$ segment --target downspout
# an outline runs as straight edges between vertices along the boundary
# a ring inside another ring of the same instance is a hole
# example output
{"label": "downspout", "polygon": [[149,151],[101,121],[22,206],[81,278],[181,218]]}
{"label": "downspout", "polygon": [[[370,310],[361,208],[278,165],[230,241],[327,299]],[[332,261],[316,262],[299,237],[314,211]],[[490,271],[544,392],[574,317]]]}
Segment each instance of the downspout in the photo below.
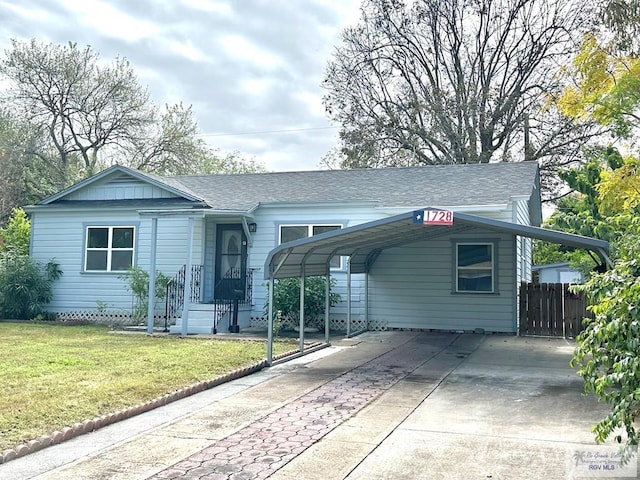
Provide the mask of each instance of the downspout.
{"label": "downspout", "polygon": [[251,233],[250,233],[246,217],[242,217],[242,225],[245,236],[247,238],[248,246],[251,247],[253,246],[253,241]]}
{"label": "downspout", "polygon": [[151,334],[153,333],[155,310],[155,306],[156,274],[157,241],[157,231],[158,217],[151,217],[151,234],[150,257],[150,267],[148,288],[147,333]]}

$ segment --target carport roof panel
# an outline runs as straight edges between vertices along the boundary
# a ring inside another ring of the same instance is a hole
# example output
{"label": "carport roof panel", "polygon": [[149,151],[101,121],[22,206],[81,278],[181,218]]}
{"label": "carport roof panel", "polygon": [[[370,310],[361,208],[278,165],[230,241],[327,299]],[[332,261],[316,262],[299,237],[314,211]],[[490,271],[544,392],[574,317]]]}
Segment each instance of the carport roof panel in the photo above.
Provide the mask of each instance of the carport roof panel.
{"label": "carport roof panel", "polygon": [[462,213],[454,212],[453,226],[440,226],[417,224],[413,222],[413,210],[402,214],[282,244],[270,252],[265,262],[265,279],[276,278],[287,278],[301,276],[303,262],[305,266],[305,275],[325,275],[329,259],[334,255],[351,256],[351,273],[363,273],[368,270],[371,258],[383,250],[413,242],[462,231],[470,227],[479,227],[498,232],[518,235],[595,251],[603,259],[609,247],[608,242],[587,237],[530,226],[510,223]]}

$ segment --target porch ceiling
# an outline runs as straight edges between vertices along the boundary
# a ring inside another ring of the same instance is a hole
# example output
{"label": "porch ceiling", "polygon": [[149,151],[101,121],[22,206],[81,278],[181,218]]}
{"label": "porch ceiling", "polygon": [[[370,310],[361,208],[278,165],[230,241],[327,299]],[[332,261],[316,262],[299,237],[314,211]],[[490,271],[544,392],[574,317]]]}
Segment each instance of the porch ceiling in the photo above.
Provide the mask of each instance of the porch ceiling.
{"label": "porch ceiling", "polygon": [[609,247],[608,242],[591,238],[537,227],[515,224],[462,213],[454,212],[452,226],[425,225],[413,222],[413,210],[402,214],[283,244],[272,250],[267,257],[265,265],[265,279],[298,277],[302,275],[303,265],[306,276],[325,275],[327,268],[327,263],[334,255],[350,256],[351,273],[367,273],[377,257],[383,250],[419,241],[432,239],[440,236],[461,233],[473,227],[479,227],[500,233],[505,233],[537,239],[592,251],[598,255],[603,263],[609,263],[608,252]]}

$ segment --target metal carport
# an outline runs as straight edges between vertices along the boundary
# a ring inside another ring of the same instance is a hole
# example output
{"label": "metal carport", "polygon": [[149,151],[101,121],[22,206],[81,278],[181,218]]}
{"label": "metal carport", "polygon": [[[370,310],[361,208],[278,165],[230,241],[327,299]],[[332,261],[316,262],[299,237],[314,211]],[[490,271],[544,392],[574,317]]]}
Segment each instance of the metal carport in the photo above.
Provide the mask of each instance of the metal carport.
{"label": "metal carport", "polygon": [[[611,266],[611,261],[608,256],[609,245],[607,241],[532,226],[516,224],[453,211],[453,225],[425,225],[414,221],[415,210],[409,212],[283,244],[273,249],[267,257],[265,264],[265,279],[268,283],[269,293],[268,344],[267,361],[272,365],[273,317],[273,281],[276,279],[297,277],[301,279],[300,334],[300,353],[304,353],[304,279],[308,276],[323,276],[330,277],[330,259],[336,255],[349,257],[347,279],[347,292],[350,287],[350,274],[355,273],[368,274],[380,253],[386,249],[450,234],[460,233],[474,227],[556,243],[592,251],[599,257],[601,264]],[[327,304],[325,311],[325,343],[329,344],[329,309]],[[368,302],[367,295],[367,276],[365,276],[365,309]],[[327,282],[326,302],[329,302],[329,282]],[[350,301],[349,294],[346,302]]]}

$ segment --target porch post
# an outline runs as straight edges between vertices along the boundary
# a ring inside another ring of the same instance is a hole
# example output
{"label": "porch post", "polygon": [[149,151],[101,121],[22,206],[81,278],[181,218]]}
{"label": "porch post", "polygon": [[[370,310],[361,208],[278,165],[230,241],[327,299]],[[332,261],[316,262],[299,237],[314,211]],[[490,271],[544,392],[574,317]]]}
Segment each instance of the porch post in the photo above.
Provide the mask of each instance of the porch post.
{"label": "porch post", "polygon": [[304,310],[305,305],[304,301],[305,285],[305,267],[304,262],[301,267],[300,292],[300,303],[299,326],[299,349],[302,354],[304,351],[304,323],[305,319]]}
{"label": "porch post", "polygon": [[347,265],[347,321],[346,336],[349,337],[351,333],[351,262],[350,264],[351,257],[349,257]]}
{"label": "porch post", "polygon": [[330,338],[329,332],[330,316],[330,262],[330,258],[326,264],[326,275],[325,298],[325,317],[324,321],[325,333],[325,342],[329,344]]}
{"label": "porch post", "polygon": [[271,367],[273,360],[273,329],[274,323],[273,319],[274,309],[273,305],[274,289],[274,279],[272,278],[268,280],[268,316],[267,349],[267,365]]}
{"label": "porch post", "polygon": [[151,334],[153,333],[155,310],[155,299],[156,271],[157,231],[157,227],[158,217],[151,217],[151,234],[150,257],[149,282],[148,285],[148,298],[147,321],[147,333]]}
{"label": "porch post", "polygon": [[181,335],[186,336],[188,333],[188,320],[191,298],[191,285],[193,246],[194,226],[194,218],[189,216],[188,221],[187,257],[185,267],[184,297],[182,316]]}

